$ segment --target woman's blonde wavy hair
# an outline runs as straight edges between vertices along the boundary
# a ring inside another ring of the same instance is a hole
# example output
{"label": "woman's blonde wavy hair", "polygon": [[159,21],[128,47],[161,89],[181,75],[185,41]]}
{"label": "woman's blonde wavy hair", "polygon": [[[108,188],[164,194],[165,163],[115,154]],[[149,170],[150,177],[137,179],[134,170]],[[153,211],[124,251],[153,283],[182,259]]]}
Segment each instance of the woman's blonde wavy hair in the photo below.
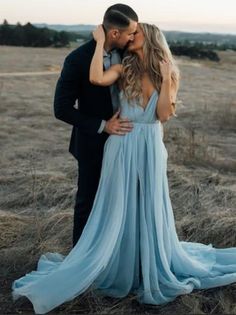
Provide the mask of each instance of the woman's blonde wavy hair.
{"label": "woman's blonde wavy hair", "polygon": [[159,94],[161,88],[162,80],[160,69],[159,61],[166,60],[167,59],[171,61],[173,67],[172,68],[171,78],[173,86],[178,90],[179,86],[179,81],[180,73],[169,47],[164,35],[160,29],[157,26],[145,23],[139,23],[139,25],[144,34],[144,47],[143,45],[144,63],[140,62],[140,59],[138,55],[132,52],[127,51],[127,52],[122,62],[123,66],[123,69],[120,81],[120,86],[124,93],[128,101],[135,100],[142,102],[142,98],[141,81],[142,75],[145,71],[148,75]]}

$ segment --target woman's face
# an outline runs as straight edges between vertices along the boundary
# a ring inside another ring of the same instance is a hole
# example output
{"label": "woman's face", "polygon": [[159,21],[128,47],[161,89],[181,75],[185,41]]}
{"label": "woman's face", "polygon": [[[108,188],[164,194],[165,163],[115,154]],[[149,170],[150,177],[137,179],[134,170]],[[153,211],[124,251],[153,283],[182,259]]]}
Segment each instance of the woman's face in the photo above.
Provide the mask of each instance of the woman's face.
{"label": "woman's face", "polygon": [[137,29],[134,35],[134,40],[128,44],[127,50],[131,52],[136,52],[138,50],[142,50],[143,48],[144,43],[145,39],[144,34],[140,26],[138,24]]}

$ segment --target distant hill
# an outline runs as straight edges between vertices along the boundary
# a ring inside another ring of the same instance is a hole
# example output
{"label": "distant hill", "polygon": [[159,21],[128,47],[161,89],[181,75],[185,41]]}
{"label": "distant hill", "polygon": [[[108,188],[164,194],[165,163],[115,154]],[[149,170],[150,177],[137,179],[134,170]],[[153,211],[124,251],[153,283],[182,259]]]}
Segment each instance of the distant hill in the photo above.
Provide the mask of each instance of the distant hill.
{"label": "distant hill", "polygon": [[[187,41],[193,43],[197,43],[195,42],[211,45],[211,44],[216,45],[231,45],[236,46],[236,35],[227,34],[207,33],[209,32],[201,33],[196,33],[177,31],[163,31],[168,41],[173,42],[183,42]],[[89,36],[90,32],[95,29],[96,25],[88,25],[82,24],[72,25],[50,24],[34,24],[35,26],[40,27],[46,27],[54,30],[61,31],[74,32],[84,36]]]}
{"label": "distant hill", "polygon": [[68,25],[54,24],[50,24],[42,23],[40,24],[34,24],[34,25],[39,28],[43,28],[45,27],[54,30],[59,31],[63,31],[76,33],[80,35],[84,38],[89,37],[91,33],[96,27],[95,25],[77,24],[79,25]]}
{"label": "distant hill", "polygon": [[194,43],[196,42],[206,44],[225,45],[230,44],[236,46],[236,35],[226,34],[220,34],[204,32],[205,33],[193,33],[189,32],[173,31],[164,31],[165,34],[168,41],[172,41],[173,42],[178,41],[182,42],[187,41]]}
{"label": "distant hill", "polygon": [[83,31],[90,32],[97,26],[93,25],[89,25],[83,24],[71,25],[53,24],[40,23],[38,24],[33,24],[37,27],[45,27],[59,31],[77,32]]}

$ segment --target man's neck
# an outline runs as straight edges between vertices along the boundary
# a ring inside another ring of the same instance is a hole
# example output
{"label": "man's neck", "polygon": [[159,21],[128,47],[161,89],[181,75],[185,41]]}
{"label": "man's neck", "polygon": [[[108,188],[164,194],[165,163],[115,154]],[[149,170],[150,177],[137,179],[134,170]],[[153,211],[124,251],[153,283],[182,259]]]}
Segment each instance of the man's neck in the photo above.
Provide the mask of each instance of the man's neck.
{"label": "man's neck", "polygon": [[109,52],[114,48],[112,44],[106,39],[104,45],[104,50],[107,52]]}

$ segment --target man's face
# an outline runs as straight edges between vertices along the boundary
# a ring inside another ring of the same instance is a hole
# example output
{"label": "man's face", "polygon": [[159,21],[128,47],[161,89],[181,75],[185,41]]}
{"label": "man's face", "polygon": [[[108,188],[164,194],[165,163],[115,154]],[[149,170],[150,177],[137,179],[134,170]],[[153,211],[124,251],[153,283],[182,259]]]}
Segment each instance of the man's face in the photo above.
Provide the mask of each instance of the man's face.
{"label": "man's face", "polygon": [[144,45],[145,39],[144,34],[140,26],[138,24],[136,32],[134,36],[134,40],[128,44],[127,49],[128,51],[133,52],[140,50],[142,50]]}
{"label": "man's face", "polygon": [[126,47],[126,45],[133,41],[134,39],[134,35],[136,31],[138,23],[132,20],[131,19],[130,24],[126,29],[122,30],[113,30],[112,34],[112,39],[113,45],[114,47],[122,49]]}

